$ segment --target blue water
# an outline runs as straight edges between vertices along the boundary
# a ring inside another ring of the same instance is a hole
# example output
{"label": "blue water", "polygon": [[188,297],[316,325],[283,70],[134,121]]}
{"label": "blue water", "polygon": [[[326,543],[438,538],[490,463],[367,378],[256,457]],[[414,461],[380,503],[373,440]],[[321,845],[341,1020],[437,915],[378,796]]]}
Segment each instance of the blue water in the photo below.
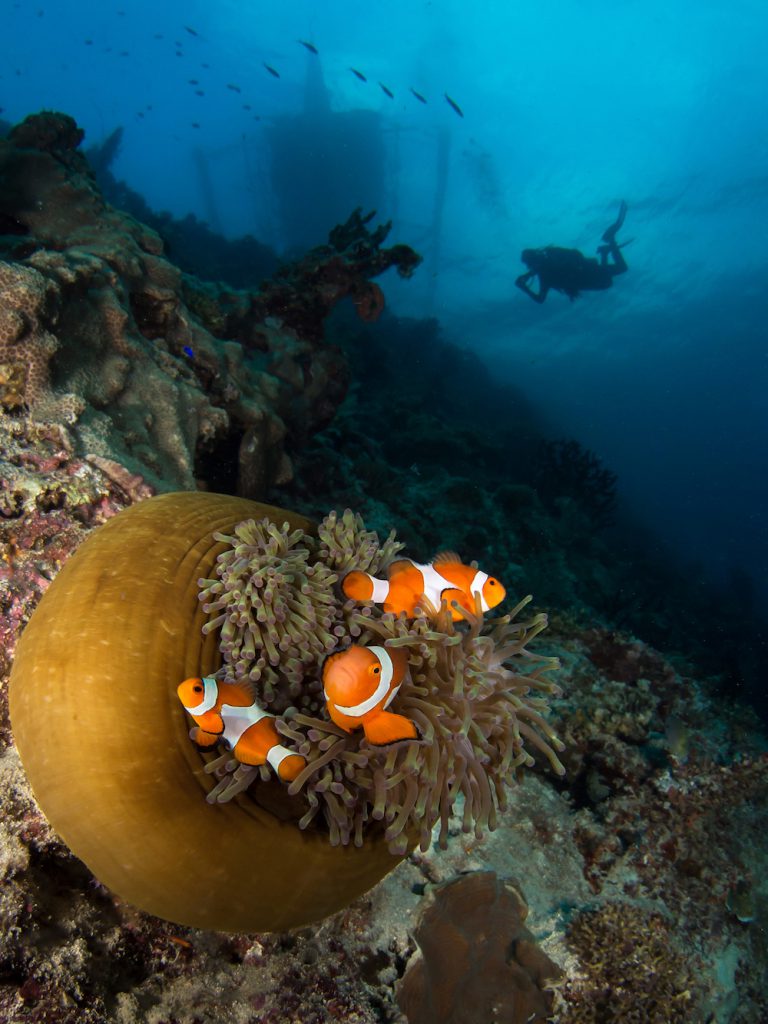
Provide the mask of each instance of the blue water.
{"label": "blue water", "polygon": [[[158,210],[196,215],[232,238],[248,231],[281,252],[324,241],[324,192],[312,197],[312,167],[323,162],[322,190],[336,165],[347,207],[374,202],[394,223],[392,239],[413,244],[426,258],[413,280],[381,279],[391,310],[405,316],[437,315],[448,338],[475,351],[502,377],[510,378],[540,405],[554,432],[575,437],[618,473],[624,505],[684,557],[701,563],[717,578],[738,566],[753,576],[768,605],[768,543],[766,527],[767,373],[768,73],[768,8],[758,0],[707,2],[544,0],[535,4],[336,0],[332,2],[60,3],[5,3],[0,49],[0,116],[12,123],[43,107],[69,112],[86,131],[86,145],[100,142],[119,125],[126,130],[113,170]],[[266,144],[275,119],[309,110],[322,99],[333,111],[370,111],[382,149],[370,154],[382,176],[374,190],[370,174],[348,177],[349,152],[324,150],[323,134],[296,138],[296,184],[320,215],[290,236],[278,215]],[[556,244],[593,252],[623,197],[630,206],[623,234],[630,269],[608,292],[585,294],[573,303],[555,292],[539,307],[513,287],[522,247]],[[327,229],[340,219],[328,205]],[[461,107],[463,118],[446,102],[445,92]]]}

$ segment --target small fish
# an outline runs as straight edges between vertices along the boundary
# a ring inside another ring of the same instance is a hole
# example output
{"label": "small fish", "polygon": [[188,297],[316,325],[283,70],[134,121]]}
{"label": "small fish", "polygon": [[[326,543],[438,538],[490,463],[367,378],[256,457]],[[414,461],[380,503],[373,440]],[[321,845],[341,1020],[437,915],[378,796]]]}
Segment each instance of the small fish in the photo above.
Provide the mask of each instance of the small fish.
{"label": "small fish", "polygon": [[272,76],[276,78],[280,78],[279,72],[273,67],[265,62],[262,63],[264,67]]}
{"label": "small fish", "polygon": [[179,58],[183,57],[183,53],[182,52],[177,50],[176,52],[175,50],[175,56]]}
{"label": "small fish", "polygon": [[159,40],[164,38],[163,34],[161,33],[155,33],[153,37],[155,39]]}
{"label": "small fish", "polygon": [[205,94],[204,90],[203,90],[197,89],[199,90],[195,90],[195,95],[200,96],[204,96]]}
{"label": "small fish", "polygon": [[383,610],[397,615],[403,612],[409,618],[415,617],[417,607],[439,609],[443,600],[448,604],[453,622],[465,618],[464,611],[475,612],[475,595],[479,593],[481,610],[488,611],[502,602],[507,593],[499,581],[476,568],[463,564],[458,555],[452,552],[440,552],[429,564],[419,564],[408,558],[397,560],[388,568],[388,579],[378,579],[365,572],[353,570],[342,579],[342,590],[346,596],[358,601],[372,601],[383,606]]}
{"label": "small fish", "polygon": [[205,69],[209,69],[210,67],[211,66],[207,63],[203,63],[202,62],[201,67]]}
{"label": "small fish", "polygon": [[127,51],[123,50],[125,51],[120,51],[120,52],[119,56],[124,57],[130,56],[129,55],[129,51]]}
{"label": "small fish", "polygon": [[91,39],[86,39],[84,42],[84,44],[88,46],[92,46],[93,44],[93,40]]}
{"label": "small fish", "polygon": [[252,110],[252,106],[249,104],[243,104],[243,109],[246,110],[250,111]]}
{"label": "small fish", "polygon": [[198,85],[199,81],[195,79],[188,79],[188,84],[194,85]]}
{"label": "small fish", "polygon": [[412,87],[411,86],[410,90],[414,97],[422,103],[427,104],[426,98]]}
{"label": "small fish", "polygon": [[183,351],[190,359],[194,358],[194,350],[188,345],[183,347]]}
{"label": "small fish", "polygon": [[192,128],[198,129],[200,128],[200,124],[197,122],[192,122],[191,125]]}
{"label": "small fish", "polygon": [[241,93],[241,89],[240,87],[236,85],[228,82],[226,88],[232,91],[237,93]]}
{"label": "small fish", "polygon": [[352,67],[348,68],[357,78],[363,82],[367,82],[367,78],[363,73],[356,69]]}
{"label": "small fish", "polygon": [[216,681],[214,677],[185,679],[177,688],[177,693],[184,708],[193,719],[196,727],[190,731],[190,737],[199,747],[212,748],[222,739],[232,751],[235,759],[246,765],[256,766],[269,763],[281,779],[292,782],[306,765],[306,759],[284,747],[274,724],[275,717],[260,707],[246,688],[240,685]]}
{"label": "small fish", "polygon": [[142,111],[138,112],[136,116],[139,118],[144,119],[145,115]]}
{"label": "small fish", "polygon": [[752,886],[748,880],[740,879],[730,890],[726,899],[726,906],[741,924],[751,924],[755,919],[757,910],[755,897]]}
{"label": "small fish", "polygon": [[417,731],[413,722],[406,717],[386,710],[399,690],[407,670],[408,655],[401,649],[376,646],[366,647],[355,645],[346,650],[329,656],[323,666],[322,679],[328,712],[333,722],[348,733],[361,728],[370,744],[384,745],[402,740],[417,738]]}
{"label": "small fish", "polygon": [[382,83],[380,81],[378,84],[382,90],[390,99],[394,99],[394,95],[390,89]]}
{"label": "small fish", "polygon": [[446,93],[443,94],[447,102],[451,107],[457,114],[459,116],[463,118],[464,116],[463,112],[457,103]]}
{"label": "small fish", "polygon": [[309,52],[313,54],[318,55],[319,51],[311,42],[304,40],[300,39],[296,41],[306,48]]}
{"label": "small fish", "polygon": [[184,28],[186,32],[195,37],[199,37],[199,33],[193,28],[185,25]]}

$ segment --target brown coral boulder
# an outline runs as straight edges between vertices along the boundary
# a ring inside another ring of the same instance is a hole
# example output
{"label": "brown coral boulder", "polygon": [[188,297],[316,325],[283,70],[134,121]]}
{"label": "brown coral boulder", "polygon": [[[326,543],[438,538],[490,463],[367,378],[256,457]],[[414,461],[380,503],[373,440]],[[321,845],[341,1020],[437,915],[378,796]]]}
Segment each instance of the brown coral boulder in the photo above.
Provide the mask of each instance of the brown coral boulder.
{"label": "brown coral boulder", "polygon": [[533,936],[524,925],[528,909],[518,888],[508,880],[498,878],[493,871],[463,874],[435,888],[431,900],[422,913],[415,935],[421,954],[412,959],[397,992],[398,1003],[411,1024],[476,1024],[493,1021],[505,1024],[544,1024],[551,1014],[553,998],[546,985],[560,976],[560,968],[537,947]]}

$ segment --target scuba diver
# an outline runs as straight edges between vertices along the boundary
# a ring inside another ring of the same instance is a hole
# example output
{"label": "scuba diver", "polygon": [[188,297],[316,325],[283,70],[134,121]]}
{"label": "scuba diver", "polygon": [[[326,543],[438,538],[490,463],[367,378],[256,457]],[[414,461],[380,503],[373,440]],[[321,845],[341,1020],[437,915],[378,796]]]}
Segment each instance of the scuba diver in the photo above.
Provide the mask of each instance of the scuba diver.
{"label": "scuba diver", "polygon": [[[602,235],[603,244],[597,250],[600,259],[586,257],[578,250],[552,246],[523,250],[521,257],[530,270],[516,278],[515,284],[535,301],[542,304],[551,288],[563,292],[573,301],[582,291],[607,289],[611,287],[614,277],[625,272],[629,268],[620,250],[627,243],[617,244],[615,235],[623,225],[627,209],[626,204],[622,199],[617,219]],[[536,276],[539,280],[539,291],[535,292],[528,284]]]}

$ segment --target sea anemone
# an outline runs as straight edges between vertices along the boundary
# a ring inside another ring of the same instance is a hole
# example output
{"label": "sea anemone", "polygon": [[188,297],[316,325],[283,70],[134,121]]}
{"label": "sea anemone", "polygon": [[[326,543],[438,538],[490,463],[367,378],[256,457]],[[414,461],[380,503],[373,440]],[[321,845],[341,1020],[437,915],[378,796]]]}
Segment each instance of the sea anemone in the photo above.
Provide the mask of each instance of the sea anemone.
{"label": "sea anemone", "polygon": [[[365,892],[398,864],[398,852],[429,841],[432,824],[441,821],[441,842],[452,806],[463,800],[466,827],[490,828],[505,800],[504,786],[531,757],[522,747],[541,747],[558,771],[557,742],[542,717],[546,698],[555,689],[545,677],[553,661],[527,653],[526,644],[546,622],[540,615],[518,624],[511,615],[484,622],[479,613],[454,626],[447,612],[410,623],[343,599],[331,579],[355,563],[379,574],[398,550],[393,536],[380,546],[352,513],[327,517],[320,528],[291,512],[224,495],[194,492],[156,496],[128,508],[92,532],[46,591],[20,640],[9,681],[10,712],[16,743],[35,794],[50,823],[99,880],[136,906],[185,925],[234,931],[281,930],[320,920]],[[262,677],[272,670],[273,701],[291,705],[278,725],[287,744],[307,751],[308,767],[290,788],[276,779],[255,778],[247,791],[221,802],[232,777],[228,770],[217,781],[188,736],[190,723],[175,693],[181,679],[231,670],[244,659],[249,673],[263,656]],[[411,674],[397,696],[397,708],[417,722],[422,739],[382,749],[370,747],[360,733],[342,734],[327,719],[318,695],[323,651],[348,645],[357,629],[356,642],[405,646]],[[307,704],[290,696],[292,680],[270,661],[266,638],[274,628],[276,651],[284,638],[303,668],[302,685],[311,698]],[[223,664],[220,627],[205,628],[221,614],[243,631],[239,649]],[[236,580],[248,580],[263,561],[272,569],[244,613]],[[224,582],[233,582],[228,601],[206,613],[202,604],[220,602],[223,592],[201,602],[199,580]],[[323,578],[331,601],[315,601],[317,580]],[[279,610],[287,610],[289,622],[278,637]],[[327,637],[318,624],[324,614],[333,625]],[[296,641],[304,628],[316,638]],[[268,883],[254,886],[254,870]]]}
{"label": "sea anemone", "polygon": [[485,621],[478,607],[465,624],[455,624],[445,606],[433,620],[421,617],[409,623],[388,613],[378,618],[357,616],[363,640],[407,649],[412,683],[403,685],[397,697],[397,712],[415,721],[421,738],[384,748],[372,746],[359,733],[347,734],[328,721],[290,712],[280,730],[309,762],[289,788],[289,793],[304,792],[310,806],[299,823],[302,828],[319,817],[328,829],[331,843],[362,845],[364,829],[381,821],[391,853],[403,855],[416,838],[424,851],[430,846],[433,827],[439,823],[438,845],[446,847],[450,815],[458,801],[463,801],[462,830],[480,835],[496,827],[498,811],[507,809],[506,789],[521,766],[535,763],[525,744],[542,752],[559,775],[565,771],[555,752],[564,749],[544,717],[548,697],[560,691],[545,675],[557,667],[557,660],[528,652],[525,645],[548,624],[543,613],[518,623],[515,617],[531,599],[527,597],[507,616]]}
{"label": "sea anemone", "polygon": [[[517,617],[532,599],[526,596],[508,615],[485,620],[479,607],[455,624],[447,606],[411,621],[342,599],[333,585],[338,575],[353,566],[379,573],[400,548],[392,534],[380,549],[376,535],[366,531],[359,517],[348,511],[340,519],[332,512],[318,529],[318,540],[266,522],[239,524],[232,538],[216,537],[231,544],[219,557],[219,583],[201,580],[204,609],[219,612],[204,629],[221,628],[221,649],[228,671],[259,683],[269,671],[269,685],[260,692],[270,709],[286,712],[278,727],[290,747],[305,756],[308,765],[288,788],[289,796],[303,795],[306,806],[298,827],[325,829],[332,845],[362,845],[367,830],[382,831],[392,854],[401,856],[417,841],[425,851],[439,822],[438,844],[445,847],[450,817],[457,803],[463,803],[462,829],[479,835],[496,827],[498,810],[506,809],[506,791],[521,767],[534,764],[529,748],[542,752],[559,775],[564,771],[556,752],[564,748],[545,719],[548,697],[560,692],[546,675],[558,666],[557,659],[528,652],[526,645],[548,625],[542,612],[519,622]],[[327,651],[347,646],[353,637],[360,644],[376,643],[407,649],[411,677],[398,694],[396,710],[416,723],[420,738],[382,748],[371,745],[360,732],[347,733],[325,717],[318,702],[320,660]],[[224,802],[241,792],[247,777],[241,771],[228,786],[225,775],[239,768],[225,757],[207,767],[225,777],[215,789],[215,799]]]}
{"label": "sea anemone", "polygon": [[249,682],[257,698],[275,714],[291,706],[319,710],[317,667],[324,655],[360,636],[361,626],[336,599],[332,584],[353,565],[375,573],[394,558],[401,546],[392,533],[381,547],[376,533],[366,531],[361,517],[348,510],[340,518],[332,511],[320,524],[317,541],[300,529],[291,530],[287,521],[280,526],[266,517],[260,521],[247,520],[237,525],[231,535],[216,533],[213,539],[227,546],[217,558],[215,579],[199,579],[200,597],[204,612],[212,616],[203,628],[204,635],[219,629],[219,648],[224,664],[222,676],[227,682]]}

